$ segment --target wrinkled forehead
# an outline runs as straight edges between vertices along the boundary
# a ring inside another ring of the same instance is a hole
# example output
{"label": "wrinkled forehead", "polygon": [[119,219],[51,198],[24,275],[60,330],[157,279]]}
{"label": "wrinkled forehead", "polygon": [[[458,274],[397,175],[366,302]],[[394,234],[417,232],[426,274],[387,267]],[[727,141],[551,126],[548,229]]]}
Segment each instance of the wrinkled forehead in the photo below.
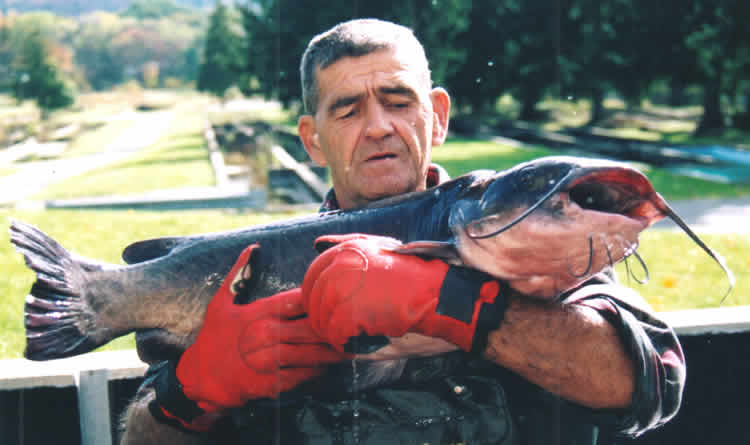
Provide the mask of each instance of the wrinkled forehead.
{"label": "wrinkled forehead", "polygon": [[382,91],[399,89],[412,91],[414,95],[424,98],[429,94],[430,86],[429,78],[425,76],[420,63],[403,51],[395,50],[382,50],[363,56],[343,58],[325,68],[318,68],[317,72],[318,86],[321,102],[332,95],[376,93]]}

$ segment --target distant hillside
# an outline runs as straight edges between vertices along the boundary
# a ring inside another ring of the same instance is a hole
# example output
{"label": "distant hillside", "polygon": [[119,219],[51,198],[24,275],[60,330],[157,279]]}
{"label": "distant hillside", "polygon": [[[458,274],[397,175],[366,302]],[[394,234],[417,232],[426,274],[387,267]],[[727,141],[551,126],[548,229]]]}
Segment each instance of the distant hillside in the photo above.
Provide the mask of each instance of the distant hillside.
{"label": "distant hillside", "polygon": [[[47,11],[52,12],[58,15],[75,16],[98,10],[113,12],[121,11],[127,8],[134,0],[0,0],[0,9],[5,9],[18,12],[39,11]],[[178,4],[188,6],[195,8],[212,8],[215,4],[215,0],[173,0]]]}

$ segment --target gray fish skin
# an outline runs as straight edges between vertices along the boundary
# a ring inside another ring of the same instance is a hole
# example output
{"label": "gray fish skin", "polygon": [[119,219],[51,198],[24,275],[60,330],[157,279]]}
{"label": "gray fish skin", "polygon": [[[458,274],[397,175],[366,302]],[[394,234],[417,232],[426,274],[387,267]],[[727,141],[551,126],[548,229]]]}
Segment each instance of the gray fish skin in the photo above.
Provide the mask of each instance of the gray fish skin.
{"label": "gray fish skin", "polygon": [[124,266],[102,263],[69,253],[61,245],[38,229],[19,221],[10,222],[11,241],[38,277],[26,299],[25,322],[27,333],[26,357],[35,360],[46,360],[85,353],[117,337],[136,330],[158,328],[169,332],[162,338],[183,348],[192,342],[201,324],[207,305],[242,250],[254,242],[260,246],[254,267],[253,293],[243,304],[299,285],[308,266],[317,254],[313,244],[316,238],[325,234],[362,233],[386,235],[405,241],[421,239],[448,240],[452,236],[447,225],[449,202],[478,177],[472,174],[428,192],[407,195],[386,205],[346,212],[332,212],[234,231],[211,234],[150,240],[135,243],[124,250],[123,259],[129,264]]}
{"label": "gray fish skin", "polygon": [[[241,251],[250,244],[259,244],[258,255],[253,255],[251,292],[238,302],[242,304],[300,285],[309,264],[318,253],[312,244],[320,235],[362,233],[390,236],[406,244],[393,250],[405,253],[434,256],[481,270],[506,281],[514,290],[532,297],[550,299],[576,286],[633,252],[639,232],[665,216],[677,218],[643,175],[628,166],[607,161],[567,157],[549,157],[526,163],[502,172],[476,171],[428,190],[383,200],[358,210],[338,211],[221,233],[155,239],[134,243],[123,251],[124,266],[103,263],[73,255],[41,231],[20,221],[11,222],[11,241],[38,276],[26,300],[27,359],[44,360],[85,353],[121,335],[137,330],[139,353],[147,362],[178,353],[192,343],[201,325],[206,307]],[[556,240],[565,240],[556,256],[530,241],[551,232]],[[410,335],[410,344],[402,350],[418,356],[423,340]],[[388,360],[398,358],[398,350],[383,348],[379,355]],[[426,354],[441,352],[443,347],[425,346]],[[627,227],[627,240],[621,232]]]}

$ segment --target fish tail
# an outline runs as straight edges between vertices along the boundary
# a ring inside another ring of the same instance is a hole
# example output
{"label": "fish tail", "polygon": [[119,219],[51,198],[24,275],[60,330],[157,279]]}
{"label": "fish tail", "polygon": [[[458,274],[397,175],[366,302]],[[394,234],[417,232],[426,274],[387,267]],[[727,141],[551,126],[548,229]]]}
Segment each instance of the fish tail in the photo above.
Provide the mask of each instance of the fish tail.
{"label": "fish tail", "polygon": [[82,285],[86,271],[101,268],[95,264],[75,257],[56,241],[35,227],[13,219],[10,225],[11,242],[17,251],[23,255],[27,266],[35,272],[36,280],[26,298],[24,312],[27,344],[24,355],[30,360],[47,360],[71,356],[91,351],[108,340],[98,340],[89,336],[87,326],[95,325],[93,312],[81,296]]}

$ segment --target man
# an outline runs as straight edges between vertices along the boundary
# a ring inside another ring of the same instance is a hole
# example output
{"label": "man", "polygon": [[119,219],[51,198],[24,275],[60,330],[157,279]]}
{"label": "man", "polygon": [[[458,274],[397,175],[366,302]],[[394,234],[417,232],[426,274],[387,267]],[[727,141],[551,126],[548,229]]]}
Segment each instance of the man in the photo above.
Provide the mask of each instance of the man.
{"label": "man", "polygon": [[[347,443],[596,443],[598,433],[636,435],[667,421],[678,410],[685,378],[684,359],[673,331],[654,317],[635,293],[600,277],[555,304],[518,294],[491,277],[414,256],[389,253],[378,238],[357,236],[327,239],[334,246],[322,253],[309,269],[302,287],[249,304],[240,311],[231,302],[254,247],[250,246],[239,259],[211,303],[197,340],[179,359],[155,368],[128,413],[123,443]],[[376,200],[430,187],[443,180],[440,169],[430,164],[431,150],[445,140],[451,101],[445,89],[433,88],[423,48],[408,29],[387,22],[362,20],[343,23],[311,40],[301,64],[305,113],[299,120],[299,134],[312,160],[330,168],[334,188],[322,208],[358,208]],[[351,365],[352,352],[361,352],[357,345],[382,336],[393,338],[434,338],[460,351],[394,362],[396,378],[391,384],[350,391],[361,373]]]}

